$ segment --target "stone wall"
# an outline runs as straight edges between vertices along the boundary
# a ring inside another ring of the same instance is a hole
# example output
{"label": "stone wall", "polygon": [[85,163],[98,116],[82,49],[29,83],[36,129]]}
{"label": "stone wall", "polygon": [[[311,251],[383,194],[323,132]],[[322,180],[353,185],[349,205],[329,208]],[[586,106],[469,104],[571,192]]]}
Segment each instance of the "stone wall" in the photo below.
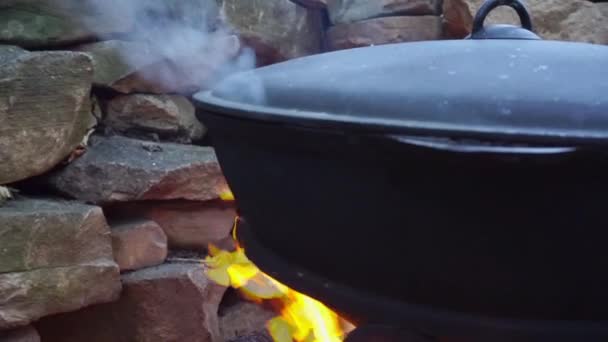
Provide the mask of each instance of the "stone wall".
{"label": "stone wall", "polygon": [[[462,38],[469,33],[474,15],[482,0],[128,0],[5,0],[0,2],[0,186],[0,219],[0,341],[84,341],[218,341],[235,339],[261,330],[272,312],[239,299],[231,292],[205,278],[203,260],[209,242],[230,248],[234,247],[229,235],[237,210],[233,202],[219,199],[228,188],[203,124],[196,119],[190,95],[213,85],[220,79],[244,66],[261,66],[327,51],[398,42]],[[528,0],[537,31],[543,38],[608,44],[608,4],[577,0]],[[495,11],[487,22],[516,23],[516,18],[508,8]]]}

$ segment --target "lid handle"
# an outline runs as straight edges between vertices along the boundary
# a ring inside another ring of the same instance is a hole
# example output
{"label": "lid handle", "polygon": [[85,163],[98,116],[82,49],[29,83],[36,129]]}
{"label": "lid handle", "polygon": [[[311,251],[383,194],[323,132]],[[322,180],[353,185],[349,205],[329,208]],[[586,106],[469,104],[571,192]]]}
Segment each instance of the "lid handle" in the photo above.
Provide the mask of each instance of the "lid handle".
{"label": "lid handle", "polygon": [[[519,0],[486,0],[479,9],[474,19],[470,38],[477,39],[540,39],[533,32],[533,26],[531,18],[527,9],[523,3]],[[504,27],[498,27],[488,29],[484,27],[484,23],[490,12],[500,6],[507,6],[513,8],[517,13],[520,19],[521,24],[521,28],[517,28],[507,25],[501,25]]]}

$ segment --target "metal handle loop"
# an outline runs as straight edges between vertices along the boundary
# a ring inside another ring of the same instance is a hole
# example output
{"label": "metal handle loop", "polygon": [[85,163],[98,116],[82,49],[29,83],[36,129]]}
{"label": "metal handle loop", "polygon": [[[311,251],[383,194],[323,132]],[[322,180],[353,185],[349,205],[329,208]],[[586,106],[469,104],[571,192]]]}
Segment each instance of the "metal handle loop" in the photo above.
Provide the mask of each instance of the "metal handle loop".
{"label": "metal handle loop", "polygon": [[483,30],[485,20],[489,13],[494,9],[500,6],[508,6],[514,9],[517,13],[520,19],[522,27],[530,31],[533,31],[532,21],[527,9],[523,3],[519,0],[486,0],[482,5],[478,11],[474,19],[472,30],[472,35],[474,35],[482,30]]}

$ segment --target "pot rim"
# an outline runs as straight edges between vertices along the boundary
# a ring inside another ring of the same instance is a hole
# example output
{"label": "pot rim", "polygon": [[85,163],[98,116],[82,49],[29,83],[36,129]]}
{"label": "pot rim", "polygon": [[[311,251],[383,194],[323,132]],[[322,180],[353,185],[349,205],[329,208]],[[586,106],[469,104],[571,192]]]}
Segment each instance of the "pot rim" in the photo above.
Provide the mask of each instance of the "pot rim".
{"label": "pot rim", "polygon": [[420,120],[380,118],[369,116],[365,117],[345,114],[335,115],[314,111],[282,108],[227,100],[214,96],[213,89],[196,93],[192,98],[198,110],[204,111],[206,115],[220,115],[236,119],[256,121],[271,124],[294,126],[306,129],[317,129],[356,134],[374,134],[392,138],[396,136],[465,139],[473,139],[483,141],[506,141],[517,143],[547,146],[574,147],[608,145],[608,130],[591,130],[559,129],[527,128],[526,130],[506,129],[496,126],[489,126],[464,124],[425,122]]}

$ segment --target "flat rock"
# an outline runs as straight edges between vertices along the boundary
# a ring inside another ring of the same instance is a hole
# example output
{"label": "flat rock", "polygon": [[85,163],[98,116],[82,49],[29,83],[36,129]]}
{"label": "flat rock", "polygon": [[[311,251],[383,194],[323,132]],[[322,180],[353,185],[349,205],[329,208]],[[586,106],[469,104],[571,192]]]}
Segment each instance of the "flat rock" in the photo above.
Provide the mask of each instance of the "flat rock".
{"label": "flat rock", "polygon": [[160,43],[152,43],[145,41],[131,41],[111,40],[87,44],[79,46],[74,50],[88,53],[93,59],[95,66],[95,73],[94,84],[99,87],[110,88],[123,94],[140,93],[162,94],[167,93],[191,94],[200,90],[211,87],[219,76],[219,70],[239,54],[241,47],[240,41],[236,36],[225,34],[212,35],[199,33],[201,40],[183,43],[189,47],[180,46],[172,50],[170,43],[165,46]]}
{"label": "flat rock", "polygon": [[243,40],[256,51],[259,65],[271,64],[289,59],[315,54],[321,52],[322,44],[322,16],[320,11],[306,8],[298,5],[289,0],[218,0],[221,4],[221,10],[226,22],[237,31]]}
{"label": "flat rock", "polygon": [[113,261],[109,227],[105,220],[101,208],[63,200],[17,198],[0,207],[0,238],[3,248],[0,249],[0,329],[22,326],[46,315],[76,310],[85,306],[114,300],[119,294],[121,287],[117,264]]}
{"label": "flat rock", "polygon": [[[584,0],[527,0],[526,4],[532,17],[535,32],[544,39],[553,40],[585,42],[599,44],[608,44],[608,14],[601,10],[602,3],[594,3]],[[470,33],[473,19],[483,0],[444,0],[444,25],[447,37],[462,37],[464,33]],[[491,12],[486,21],[485,25],[498,24],[511,24],[520,26],[520,21],[516,14],[510,7],[500,7]]]}
{"label": "flat rock", "polygon": [[94,123],[89,98],[93,69],[91,60],[86,54],[63,51],[27,52],[16,47],[0,46],[0,184],[15,182],[47,172],[65,159],[82,140],[88,130]]}
{"label": "flat rock", "polygon": [[262,335],[266,330],[266,323],[279,314],[273,311],[255,303],[245,301],[241,301],[222,311],[219,319],[221,332],[224,340],[231,341],[248,336]]}
{"label": "flat rock", "polygon": [[0,42],[18,45],[28,48],[44,48],[62,46],[92,39],[98,36],[102,36],[129,31],[133,29],[135,13],[132,6],[127,6],[123,0],[104,0],[104,10],[100,10],[93,2],[80,0],[3,0],[0,6]]}
{"label": "flat rock", "polygon": [[222,341],[219,329],[217,314],[219,304],[226,289],[210,281],[205,276],[202,264],[165,264],[156,267],[144,269],[123,275],[124,290],[119,300],[113,303],[90,307],[78,312],[52,316],[41,320],[36,325],[45,342],[105,342],[109,341],[122,342],[138,341],[161,342],[169,341],[218,342]]}
{"label": "flat rock", "polygon": [[327,7],[332,23],[337,24],[351,23],[363,20],[380,17],[393,16],[420,15],[440,15],[441,1],[437,0],[377,0],[373,1],[367,0],[327,0]]}
{"label": "flat rock", "polygon": [[68,165],[45,177],[44,183],[67,196],[92,203],[101,204],[139,200],[159,200],[184,199],[205,201],[218,198],[221,191],[227,187],[213,148],[179,144],[147,142],[118,136],[93,136],[89,141],[88,152]]}
{"label": "flat rock", "polygon": [[165,261],[168,252],[167,245],[167,237],[161,227],[153,221],[145,220],[140,221],[121,223],[112,226],[112,242],[114,257],[119,266],[121,271],[135,270],[151,266],[155,266],[161,264]]}
{"label": "flat rock", "polygon": [[37,331],[33,326],[30,325],[25,327],[15,329],[7,331],[0,331],[0,341],[7,342],[40,342],[40,337]]}
{"label": "flat rock", "polygon": [[33,271],[42,268],[66,267],[95,261],[100,259],[107,260],[112,260],[112,248],[109,235],[110,231],[101,208],[76,202],[56,199],[37,199],[19,198],[5,203],[0,209],[0,239],[2,243],[0,250],[0,273]]}
{"label": "flat rock", "polygon": [[106,104],[106,111],[104,119],[104,125],[124,134],[144,132],[145,133],[154,133],[167,140],[188,143],[201,139],[206,131],[205,127],[196,119],[194,106],[186,97],[175,95],[161,95],[135,94],[115,97]]}
{"label": "flat rock", "polygon": [[48,315],[73,311],[90,305],[114,301],[119,297],[121,288],[120,280],[118,274],[118,268],[114,261],[101,259],[97,261],[72,266],[49,268],[43,268],[26,272],[6,273],[0,274],[0,329],[13,328],[27,324]]}
{"label": "flat rock", "polygon": [[327,33],[327,43],[329,50],[337,50],[368,46],[413,41],[434,40],[442,38],[441,18],[437,16],[423,15],[421,16],[410,16],[388,17],[376,18],[348,24],[341,24],[331,27]]}
{"label": "flat rock", "polygon": [[209,203],[190,201],[155,201],[151,203],[126,203],[112,206],[107,209],[108,215],[122,219],[130,219],[141,217],[156,222],[166,233],[170,247],[201,250],[205,250],[209,243],[225,246],[230,235],[236,216],[236,211],[233,206],[214,201]]}

